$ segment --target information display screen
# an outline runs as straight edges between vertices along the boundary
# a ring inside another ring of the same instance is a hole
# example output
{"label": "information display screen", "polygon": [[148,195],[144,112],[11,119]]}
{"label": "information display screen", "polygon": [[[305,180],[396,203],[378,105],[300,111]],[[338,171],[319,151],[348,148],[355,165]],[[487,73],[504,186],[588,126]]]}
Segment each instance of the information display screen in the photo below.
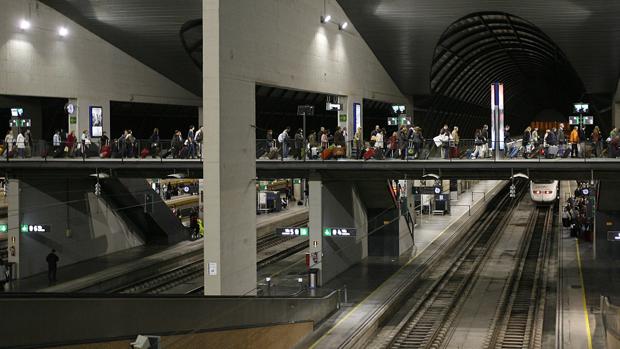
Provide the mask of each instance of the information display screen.
{"label": "information display screen", "polygon": [[90,120],[90,133],[91,137],[101,137],[103,132],[103,108],[99,106],[90,106],[89,110]]}
{"label": "information display screen", "polygon": [[308,236],[308,231],[309,231],[307,227],[291,227],[289,228],[277,228],[276,230],[276,234],[282,236]]}
{"label": "information display screen", "polygon": [[21,117],[23,114],[24,113],[23,108],[11,108],[11,116],[14,117]]}
{"label": "information display screen", "polygon": [[608,231],[607,233],[607,237],[608,241],[616,241],[616,242],[620,241],[620,231]]}
{"label": "information display screen", "polygon": [[330,237],[355,237],[357,232],[355,228],[323,228],[323,236]]}
{"label": "information display screen", "polygon": [[388,117],[387,120],[387,125],[390,126],[398,126],[398,117]]}
{"label": "information display screen", "polygon": [[10,127],[21,128],[30,128],[32,124],[31,123],[31,119],[24,119],[16,118],[12,118],[10,121]]}

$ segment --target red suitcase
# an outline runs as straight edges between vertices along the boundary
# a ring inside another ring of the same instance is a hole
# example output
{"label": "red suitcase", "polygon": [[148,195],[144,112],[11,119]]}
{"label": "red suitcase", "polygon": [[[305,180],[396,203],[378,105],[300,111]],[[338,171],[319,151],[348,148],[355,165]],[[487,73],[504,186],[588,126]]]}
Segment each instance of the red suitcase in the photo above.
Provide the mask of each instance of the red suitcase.
{"label": "red suitcase", "polygon": [[364,160],[369,160],[375,157],[376,152],[374,148],[368,148],[364,153],[363,158],[364,156]]}

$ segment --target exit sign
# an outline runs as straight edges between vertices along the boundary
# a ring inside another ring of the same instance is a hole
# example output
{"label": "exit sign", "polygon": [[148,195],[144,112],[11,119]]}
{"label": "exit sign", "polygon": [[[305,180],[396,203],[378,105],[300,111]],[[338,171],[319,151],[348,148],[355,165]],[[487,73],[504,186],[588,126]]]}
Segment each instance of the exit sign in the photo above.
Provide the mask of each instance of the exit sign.
{"label": "exit sign", "polygon": [[323,228],[323,236],[328,237],[355,237],[356,235],[356,229],[354,228]]}
{"label": "exit sign", "polygon": [[51,232],[51,226],[49,225],[37,225],[21,224],[20,227],[20,232],[23,233],[46,233]]}
{"label": "exit sign", "polygon": [[8,225],[6,224],[0,224],[0,234],[3,233],[7,233],[8,231]]}

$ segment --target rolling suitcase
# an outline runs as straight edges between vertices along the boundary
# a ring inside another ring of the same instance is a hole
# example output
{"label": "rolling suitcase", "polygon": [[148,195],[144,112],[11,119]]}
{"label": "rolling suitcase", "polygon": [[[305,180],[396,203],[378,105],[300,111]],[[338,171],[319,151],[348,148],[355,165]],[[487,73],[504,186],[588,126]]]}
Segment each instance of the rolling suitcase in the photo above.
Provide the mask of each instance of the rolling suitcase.
{"label": "rolling suitcase", "polygon": [[563,149],[563,153],[561,155],[562,158],[568,158],[570,156],[571,152],[571,148],[570,147],[566,147]]}
{"label": "rolling suitcase", "polygon": [[364,160],[369,160],[375,157],[376,150],[375,149],[371,147],[371,148],[366,149],[363,156]]}
{"label": "rolling suitcase", "polygon": [[511,159],[513,159],[517,157],[519,153],[519,147],[514,146],[510,148],[509,157]]}
{"label": "rolling suitcase", "polygon": [[556,157],[558,153],[558,146],[554,145],[548,147],[545,153],[545,158],[550,159],[552,159]]}

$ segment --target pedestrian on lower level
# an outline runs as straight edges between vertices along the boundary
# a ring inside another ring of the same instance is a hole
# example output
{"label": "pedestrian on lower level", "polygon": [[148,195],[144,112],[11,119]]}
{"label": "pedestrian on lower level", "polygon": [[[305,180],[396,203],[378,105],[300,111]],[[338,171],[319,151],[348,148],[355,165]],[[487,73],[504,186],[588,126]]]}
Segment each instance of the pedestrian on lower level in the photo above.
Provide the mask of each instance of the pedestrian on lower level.
{"label": "pedestrian on lower level", "polygon": [[47,255],[46,260],[46,261],[48,265],[48,279],[50,284],[55,283],[57,279],[57,264],[59,260],[59,258],[56,254],[56,250],[52,249],[50,254]]}
{"label": "pedestrian on lower level", "polygon": [[7,275],[8,277],[8,271],[6,266],[5,265],[3,260],[1,258],[0,260],[0,292],[4,292],[5,288],[5,284],[6,284],[8,280]]}

